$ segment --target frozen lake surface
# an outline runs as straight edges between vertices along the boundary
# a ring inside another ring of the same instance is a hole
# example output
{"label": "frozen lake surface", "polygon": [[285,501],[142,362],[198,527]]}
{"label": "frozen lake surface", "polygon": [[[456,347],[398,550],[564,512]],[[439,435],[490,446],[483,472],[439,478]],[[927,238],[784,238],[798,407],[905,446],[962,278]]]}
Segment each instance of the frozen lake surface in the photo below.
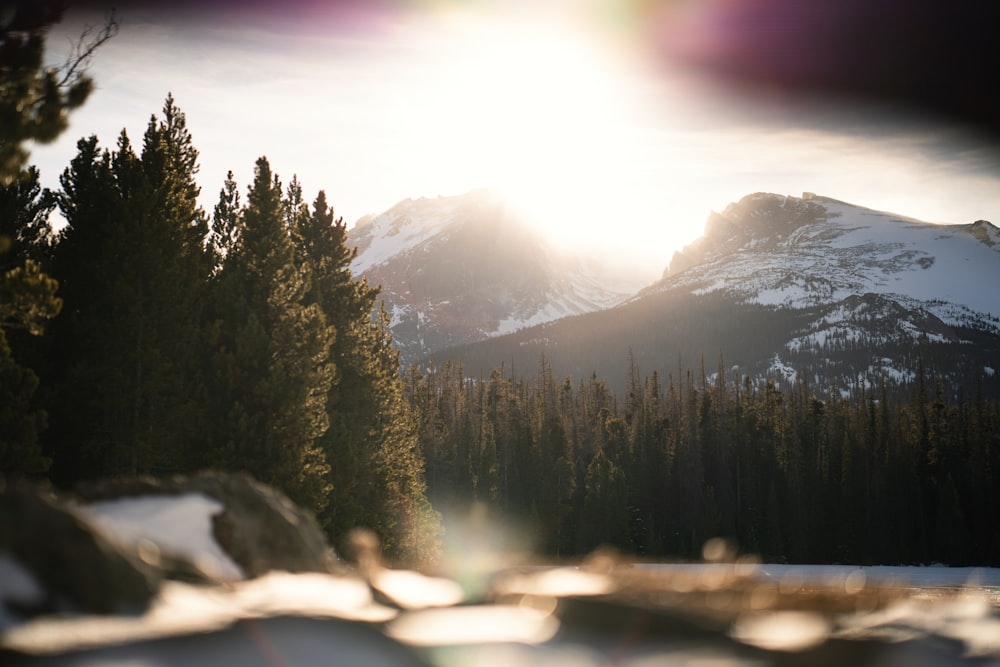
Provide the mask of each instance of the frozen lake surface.
{"label": "frozen lake surface", "polygon": [[801,576],[807,579],[838,578],[845,577],[857,572],[862,572],[869,583],[907,584],[917,587],[984,587],[989,588],[1000,587],[1000,568],[949,567],[945,566],[862,566],[765,564],[761,566],[761,574],[768,577]]}
{"label": "frozen lake surface", "polygon": [[[787,578],[796,578],[807,582],[830,583],[862,574],[867,584],[897,585],[933,588],[955,588],[960,587],[1000,589],[1000,568],[977,567],[919,566],[878,566],[791,564],[768,564],[751,565],[756,576],[767,579],[781,580]],[[637,566],[644,568],[689,571],[693,574],[717,566],[704,564],[644,564]]]}

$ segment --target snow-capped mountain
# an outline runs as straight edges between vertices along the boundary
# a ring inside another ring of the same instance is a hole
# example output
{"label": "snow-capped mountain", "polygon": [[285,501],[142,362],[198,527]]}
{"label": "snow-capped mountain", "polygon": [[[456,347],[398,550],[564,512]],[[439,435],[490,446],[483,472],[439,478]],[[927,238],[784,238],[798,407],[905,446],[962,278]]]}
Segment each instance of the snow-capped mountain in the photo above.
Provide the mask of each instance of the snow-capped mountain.
{"label": "snow-capped mountain", "polygon": [[[801,198],[757,193],[710,216],[703,237],[675,255],[656,289],[686,286],[701,294],[723,289],[741,302],[795,308],[839,303],[852,296],[876,293],[912,309],[922,308],[948,324],[959,325],[985,318],[994,328],[1000,324],[1000,230],[985,220],[966,225],[937,225],[864,208],[807,193]],[[825,319],[828,323],[851,320],[847,315]]]}
{"label": "snow-capped mountain", "polygon": [[443,348],[505,334],[525,327],[614,306],[641,288],[642,284],[593,261],[557,252],[512,213],[501,196],[485,189],[459,196],[405,200],[380,215],[363,218],[349,231],[348,244],[359,249],[351,271],[382,287],[382,297],[392,317],[391,328],[405,364]]}
{"label": "snow-capped mountain", "polygon": [[830,386],[846,391],[884,381],[904,384],[914,380],[919,366],[971,386],[976,377],[995,385],[1000,352],[1000,230],[985,220],[963,225],[932,224],[807,193],[802,198],[758,192],[709,216],[703,237],[674,255],[662,279],[612,310],[524,331],[512,339],[452,352],[468,365],[495,363],[516,352],[545,354],[557,372],[580,374],[596,372],[614,382],[625,375],[627,353],[645,371],[673,372],[680,362],[689,367],[705,364],[713,372],[721,356],[728,374],[735,366],[739,372],[782,380],[804,379],[814,386]]}
{"label": "snow-capped mountain", "polygon": [[[960,330],[965,327],[1000,335],[1000,229],[983,220],[964,225],[936,225],[805,193],[802,198],[756,193],[709,217],[704,237],[675,255],[662,280],[650,290],[686,288],[696,295],[720,291],[739,303],[813,312],[817,315],[794,333],[774,356],[771,371],[792,376],[795,371],[789,359],[804,350],[862,345],[873,352],[894,344],[962,342]],[[866,374],[888,373],[899,378],[911,377],[914,371],[876,354]],[[983,366],[984,373],[993,373],[993,366]]]}

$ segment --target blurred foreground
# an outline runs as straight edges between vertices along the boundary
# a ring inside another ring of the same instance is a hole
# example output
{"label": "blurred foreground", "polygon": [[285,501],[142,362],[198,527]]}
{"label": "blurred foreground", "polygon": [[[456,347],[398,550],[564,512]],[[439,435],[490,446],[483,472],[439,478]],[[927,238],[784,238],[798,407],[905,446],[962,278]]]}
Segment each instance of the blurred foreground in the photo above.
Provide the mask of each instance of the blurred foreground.
{"label": "blurred foreground", "polygon": [[[609,553],[596,553],[581,563],[552,565],[485,557],[468,546],[446,571],[435,576],[382,566],[375,536],[361,531],[355,534],[353,562],[347,563],[314,543],[309,520],[273,491],[244,477],[201,478],[140,498],[134,485],[119,499],[61,504],[41,495],[20,492],[0,494],[0,662],[5,665],[229,665],[273,667],[308,665],[559,665],[564,667],[602,665],[1000,665],[1000,569],[773,566],[738,558],[724,542],[710,541],[701,564],[640,564]],[[232,504],[242,504],[238,520],[233,519]]]}

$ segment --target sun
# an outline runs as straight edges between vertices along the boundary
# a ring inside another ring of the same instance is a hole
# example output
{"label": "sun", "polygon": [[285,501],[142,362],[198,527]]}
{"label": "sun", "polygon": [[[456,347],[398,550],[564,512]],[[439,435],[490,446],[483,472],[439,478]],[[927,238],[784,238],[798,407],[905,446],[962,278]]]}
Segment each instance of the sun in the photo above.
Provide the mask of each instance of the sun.
{"label": "sun", "polygon": [[618,217],[625,215],[653,215],[651,209],[664,205],[649,168],[648,148],[642,144],[634,75],[619,54],[579,26],[567,22],[527,21],[522,17],[516,21],[469,21],[456,24],[440,49],[435,78],[429,90],[422,90],[414,124],[435,138],[423,168],[448,178],[494,188],[504,194],[510,204],[559,244],[604,244]]}

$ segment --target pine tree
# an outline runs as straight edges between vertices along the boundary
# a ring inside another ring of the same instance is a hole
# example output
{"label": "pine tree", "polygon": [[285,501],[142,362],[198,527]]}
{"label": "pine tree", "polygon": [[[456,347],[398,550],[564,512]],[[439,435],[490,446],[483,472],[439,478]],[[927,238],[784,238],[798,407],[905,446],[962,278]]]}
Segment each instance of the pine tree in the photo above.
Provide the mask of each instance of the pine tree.
{"label": "pine tree", "polygon": [[379,289],[353,278],[349,266],[357,253],[346,246],[347,231],[342,218],[337,218],[321,190],[311,208],[302,203],[301,187],[293,180],[283,204],[298,264],[310,267],[312,282],[305,301],[321,310],[335,333],[329,355],[337,373],[325,401],[330,427],[320,442],[330,464],[331,499],[327,511],[322,514],[335,541],[343,539],[349,530],[363,524],[381,534],[386,552],[392,557],[432,558],[440,529],[437,515],[432,511],[426,497],[423,456],[418,446],[415,418],[404,398],[399,358],[391,339],[388,316],[380,311],[372,316]]}
{"label": "pine tree", "polygon": [[148,240],[132,258],[152,264],[156,269],[136,272],[143,277],[138,295],[149,328],[143,333],[148,353],[137,371],[146,377],[145,386],[139,388],[146,396],[141,410],[134,413],[136,431],[154,434],[147,448],[158,451],[151,458],[159,470],[190,470],[198,465],[199,453],[204,449],[206,381],[203,375],[205,340],[202,325],[202,313],[207,296],[210,255],[205,246],[208,229],[207,217],[197,201],[201,191],[197,184],[198,156],[183,113],[168,94],[162,110],[162,119],[151,117],[145,134],[136,177],[140,192],[128,197],[132,220],[144,228],[133,231],[134,236],[145,235]]}
{"label": "pine tree", "polygon": [[588,551],[603,544],[613,545],[620,548],[628,548],[628,527],[627,490],[623,472],[605,453],[602,448],[595,453],[587,469],[583,505],[584,519],[581,524],[580,545],[583,551]]}
{"label": "pine tree", "polygon": [[227,173],[223,188],[220,190],[218,203],[214,207],[208,245],[213,276],[222,270],[228,257],[233,254],[239,237],[239,224],[241,208],[238,186],[234,178],[232,170]]}
{"label": "pine tree", "polygon": [[31,171],[28,181],[0,186],[0,237],[0,241],[7,239],[6,252],[0,253],[0,478],[37,477],[48,471],[50,460],[42,454],[38,438],[46,423],[46,412],[39,407],[35,396],[39,381],[34,371],[15,360],[8,341],[8,332],[39,336],[48,321],[57,315],[63,303],[56,295],[57,283],[41,271],[39,263],[30,257],[37,254],[37,247],[44,243],[42,230],[48,228],[40,220],[51,206],[41,200],[37,184],[37,171]]}
{"label": "pine tree", "polygon": [[39,170],[35,167],[30,167],[19,175],[0,185],[0,267],[7,270],[30,259],[43,265],[48,262],[53,239],[49,216],[55,207],[55,199],[51,192],[41,187]]}
{"label": "pine tree", "polygon": [[232,212],[232,190],[223,189],[213,226],[214,238],[226,239],[235,236],[225,226],[235,223],[238,231],[214,283],[213,362],[213,450],[210,462],[224,468],[246,470],[259,479],[283,490],[294,500],[317,513],[323,511],[328,501],[330,468],[318,441],[329,425],[325,402],[335,373],[328,356],[333,334],[320,307],[305,300],[311,284],[311,267],[297,264],[284,217],[280,180],[271,171],[267,158],[257,159],[254,182],[249,188],[247,202],[236,217]]}
{"label": "pine tree", "polygon": [[[58,283],[41,270],[48,259],[51,230],[47,218],[55,205],[50,192],[41,189],[38,170],[32,167],[15,177],[0,180],[0,477],[37,477],[46,472],[51,461],[40,452],[39,436],[46,423],[46,412],[40,407],[36,396],[39,380],[33,369],[43,360],[37,339],[48,322],[57,315],[63,303],[57,296]],[[17,346],[20,359],[15,359],[11,343]]]}
{"label": "pine tree", "polygon": [[46,425],[46,413],[35,405],[34,397],[38,384],[38,379],[34,372],[17,364],[12,357],[4,329],[0,326],[0,488],[5,479],[39,477],[47,471],[51,462],[42,452],[39,442],[39,435]]}
{"label": "pine tree", "polygon": [[114,152],[99,152],[96,137],[80,142],[78,155],[64,174],[60,205],[67,222],[55,251],[54,270],[63,283],[68,312],[54,330],[62,362],[61,375],[55,378],[57,394],[53,407],[60,432],[54,442],[73,443],[74,452],[56,458],[62,482],[79,475],[144,474],[192,469],[204,443],[205,385],[200,371],[204,361],[201,316],[210,262],[203,246],[208,223],[197,201],[197,154],[182,114],[168,95],[161,118],[151,117],[138,155],[124,130]]}
{"label": "pine tree", "polygon": [[61,308],[61,301],[56,295],[59,283],[42,272],[39,263],[27,258],[21,265],[5,270],[0,275],[0,328],[16,328],[23,329],[34,335],[40,334],[46,322],[56,316]]}
{"label": "pine tree", "polygon": [[113,468],[117,455],[109,419],[117,388],[109,375],[116,372],[121,342],[114,336],[123,329],[117,328],[110,281],[113,268],[108,266],[125,245],[118,226],[119,199],[112,170],[110,152],[99,147],[97,136],[78,141],[76,155],[60,178],[62,189],[58,196],[59,207],[68,224],[60,233],[53,259],[53,274],[58,277],[64,307],[61,316],[52,324],[52,374],[44,379],[55,393],[51,406],[52,426],[45,438],[54,461],[53,474],[54,482],[67,484],[82,478],[97,476]]}

